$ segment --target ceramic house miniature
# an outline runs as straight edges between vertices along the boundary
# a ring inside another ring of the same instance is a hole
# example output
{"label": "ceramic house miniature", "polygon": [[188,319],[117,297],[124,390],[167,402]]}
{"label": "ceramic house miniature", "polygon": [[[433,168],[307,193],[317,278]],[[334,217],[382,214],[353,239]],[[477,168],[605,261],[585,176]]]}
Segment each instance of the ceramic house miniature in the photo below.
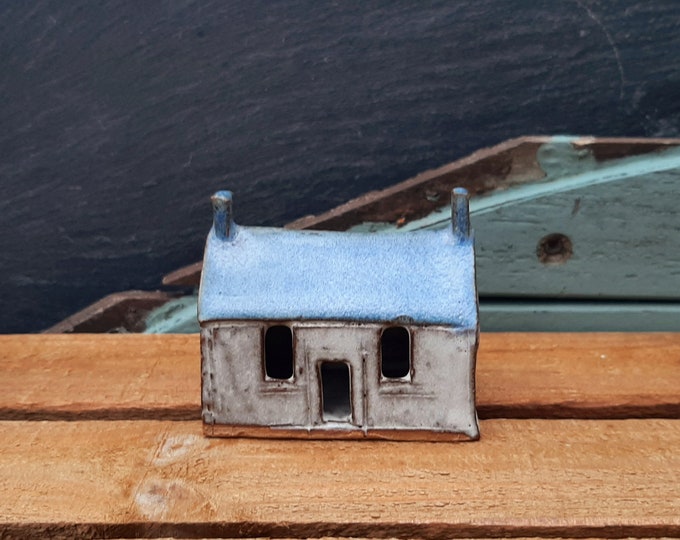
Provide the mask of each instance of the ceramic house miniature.
{"label": "ceramic house miniature", "polygon": [[198,305],[202,350],[202,415],[206,435],[295,438],[372,438],[420,440],[477,439],[479,435],[475,404],[475,364],[478,339],[478,315],[473,242],[469,231],[468,192],[457,188],[452,195],[452,226],[445,230],[379,234],[278,229],[238,226],[233,221],[231,192],[223,191],[213,195],[214,222],[206,243]]}

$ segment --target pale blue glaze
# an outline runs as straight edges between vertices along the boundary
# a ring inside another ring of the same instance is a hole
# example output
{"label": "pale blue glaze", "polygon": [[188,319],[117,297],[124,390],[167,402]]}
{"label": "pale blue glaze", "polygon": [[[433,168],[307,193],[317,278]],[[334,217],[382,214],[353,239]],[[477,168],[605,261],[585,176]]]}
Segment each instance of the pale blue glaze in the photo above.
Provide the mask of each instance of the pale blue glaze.
{"label": "pale blue glaze", "polygon": [[314,320],[392,322],[423,324],[440,324],[473,329],[477,327],[477,299],[475,283],[473,238],[450,230],[379,234],[287,230],[233,225],[231,239],[211,229],[206,245],[198,307],[199,321],[224,320]]}

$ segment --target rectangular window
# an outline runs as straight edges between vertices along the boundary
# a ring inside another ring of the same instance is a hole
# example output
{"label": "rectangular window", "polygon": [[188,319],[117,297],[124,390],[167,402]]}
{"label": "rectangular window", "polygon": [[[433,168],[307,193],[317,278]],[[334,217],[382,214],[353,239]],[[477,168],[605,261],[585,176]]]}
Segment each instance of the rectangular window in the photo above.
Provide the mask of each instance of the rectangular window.
{"label": "rectangular window", "polygon": [[267,328],[265,335],[264,353],[265,371],[266,377],[272,379],[287,380],[292,378],[294,369],[293,338],[292,331],[290,327],[283,325],[277,325]]}
{"label": "rectangular window", "polygon": [[411,365],[411,347],[409,331],[404,327],[396,326],[385,328],[382,333],[380,339],[381,361],[381,373],[383,378],[390,379],[405,379],[410,375]]}

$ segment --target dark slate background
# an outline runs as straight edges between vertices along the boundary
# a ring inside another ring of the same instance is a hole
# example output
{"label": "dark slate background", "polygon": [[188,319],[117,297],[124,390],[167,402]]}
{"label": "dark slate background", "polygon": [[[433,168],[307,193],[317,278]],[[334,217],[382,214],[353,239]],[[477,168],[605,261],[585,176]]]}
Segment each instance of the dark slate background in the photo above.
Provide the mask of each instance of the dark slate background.
{"label": "dark slate background", "polygon": [[321,212],[368,190],[384,187],[488,145],[522,134],[591,134],[621,136],[679,136],[680,113],[680,3],[675,0],[477,0],[433,2],[398,0],[367,2],[173,0],[169,1],[85,0],[0,0],[0,319],[0,332],[39,331],[110,292],[133,288],[156,289],[163,274],[199,259],[210,220],[209,194],[220,187],[234,190],[237,220],[249,224],[281,224],[305,214]]}

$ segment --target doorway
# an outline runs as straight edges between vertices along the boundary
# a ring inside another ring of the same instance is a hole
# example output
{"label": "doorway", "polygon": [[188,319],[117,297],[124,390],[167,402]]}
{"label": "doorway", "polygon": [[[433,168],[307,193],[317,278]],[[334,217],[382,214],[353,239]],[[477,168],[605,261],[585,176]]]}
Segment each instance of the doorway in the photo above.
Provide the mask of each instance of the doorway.
{"label": "doorway", "polygon": [[323,361],[320,365],[321,393],[321,406],[323,422],[352,422],[351,378],[350,367],[347,363],[339,361]]}

